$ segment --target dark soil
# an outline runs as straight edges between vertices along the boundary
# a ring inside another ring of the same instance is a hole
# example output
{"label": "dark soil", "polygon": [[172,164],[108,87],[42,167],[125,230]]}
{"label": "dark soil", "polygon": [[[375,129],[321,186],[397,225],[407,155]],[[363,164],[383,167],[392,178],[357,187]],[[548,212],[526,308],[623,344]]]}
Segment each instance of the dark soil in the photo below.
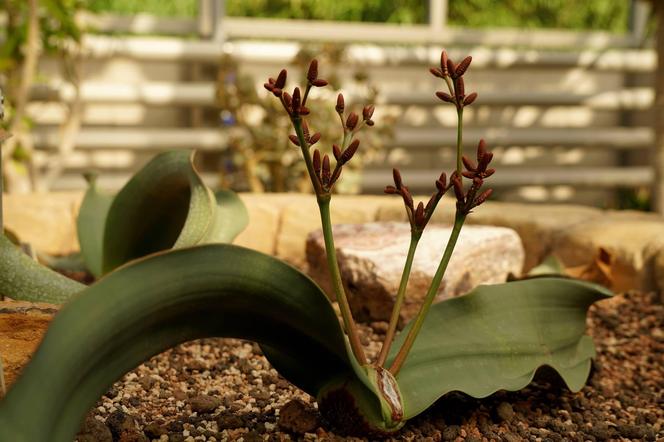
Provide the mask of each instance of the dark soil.
{"label": "dark soil", "polygon": [[[570,393],[555,373],[541,372],[534,383],[519,392],[499,392],[486,399],[476,400],[461,394],[449,394],[420,416],[412,420],[393,440],[424,441],[593,441],[616,440],[652,441],[664,439],[664,308],[655,295],[634,293],[615,297],[592,307],[587,326],[596,343],[598,354],[588,385],[579,393]],[[326,430],[312,398],[293,387],[272,369],[254,344],[228,339],[207,339],[182,345],[155,357],[126,376],[112,387],[89,414],[78,441],[199,441],[241,440],[248,441],[319,440],[364,440],[340,437]],[[374,352],[385,328],[384,322],[363,327],[365,341]]]}

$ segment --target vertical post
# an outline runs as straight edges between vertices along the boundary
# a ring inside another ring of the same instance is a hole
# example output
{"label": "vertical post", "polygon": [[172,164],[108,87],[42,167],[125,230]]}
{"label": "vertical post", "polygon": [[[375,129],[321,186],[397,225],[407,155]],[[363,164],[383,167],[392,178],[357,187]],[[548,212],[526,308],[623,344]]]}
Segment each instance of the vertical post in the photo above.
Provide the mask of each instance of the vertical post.
{"label": "vertical post", "polygon": [[442,31],[447,24],[448,6],[448,0],[429,0],[428,7],[429,17],[428,15],[429,26],[432,33],[436,33]]}
{"label": "vertical post", "polygon": [[664,215],[664,3],[657,1],[654,4],[654,11],[656,15],[657,22],[656,39],[656,46],[658,66],[655,73],[655,100],[653,109],[654,115],[655,145],[653,151],[653,155],[654,179],[652,193],[652,209]]}
{"label": "vertical post", "polygon": [[219,42],[224,41],[223,26],[223,19],[225,15],[225,0],[199,0],[198,22],[199,34],[200,37],[210,39]]}
{"label": "vertical post", "polygon": [[631,0],[629,15],[629,31],[633,46],[642,46],[644,42],[646,35],[648,20],[651,8],[651,4],[642,0]]}

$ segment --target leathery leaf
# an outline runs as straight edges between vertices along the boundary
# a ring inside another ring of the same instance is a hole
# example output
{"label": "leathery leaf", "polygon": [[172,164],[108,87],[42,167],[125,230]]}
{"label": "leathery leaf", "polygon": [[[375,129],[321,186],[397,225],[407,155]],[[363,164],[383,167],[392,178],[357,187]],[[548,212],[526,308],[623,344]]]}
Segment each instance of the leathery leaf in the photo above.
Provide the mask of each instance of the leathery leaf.
{"label": "leathery leaf", "polygon": [[0,404],[0,440],[39,442],[71,441],[86,412],[111,384],[124,374],[152,356],[185,341],[205,337],[219,336],[249,339],[263,345],[270,360],[295,385],[317,397],[332,382],[352,383],[354,391],[371,410],[363,414],[380,416],[380,402],[365,371],[349,357],[346,341],[332,307],[324,293],[305,275],[284,263],[261,253],[234,246],[214,244],[163,252],[131,263],[116,270],[72,298],[55,317],[40,346],[18,380]]}
{"label": "leathery leaf", "polygon": [[187,247],[200,244],[231,242],[244,228],[248,222],[247,209],[234,193],[227,191],[214,192],[206,186],[193,164],[194,152],[172,151],[159,154],[134,175],[115,197],[99,191],[94,180],[89,180],[90,184],[82,204],[77,225],[82,254],[90,271],[98,277],[133,259],[166,249]]}
{"label": "leathery leaf", "polygon": [[[587,379],[595,350],[591,338],[584,334],[587,309],[594,302],[612,296],[611,292],[598,285],[571,279],[549,277],[479,287],[466,295],[444,301],[432,307],[414,346],[397,378],[402,394],[407,419],[422,412],[443,395],[452,391],[459,391],[477,398],[485,397],[499,390],[518,390],[530,383],[538,368],[546,365],[556,370],[572,392],[580,390]],[[392,349],[398,349],[405,335],[402,331]]]}

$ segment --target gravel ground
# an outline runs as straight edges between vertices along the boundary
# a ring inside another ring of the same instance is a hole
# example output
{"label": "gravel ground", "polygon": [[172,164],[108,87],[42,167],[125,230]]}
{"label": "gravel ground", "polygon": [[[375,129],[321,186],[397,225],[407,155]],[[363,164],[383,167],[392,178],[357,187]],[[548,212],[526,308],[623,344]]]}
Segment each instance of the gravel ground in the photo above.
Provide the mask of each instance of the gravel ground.
{"label": "gravel ground", "polygon": [[[533,384],[520,392],[500,392],[480,401],[460,394],[451,394],[440,400],[427,412],[411,421],[393,440],[420,441],[543,441],[664,440],[664,307],[654,294],[630,293],[602,302],[591,309],[587,328],[597,344],[598,356],[588,385],[579,393],[570,393],[555,374],[541,372]],[[90,412],[78,437],[78,442],[99,441],[211,441],[364,440],[355,438],[343,438],[325,430],[312,398],[292,386],[270,367],[255,344],[229,339],[206,339],[185,344],[156,356],[127,375],[107,392]],[[375,353],[386,327],[385,322],[363,326],[363,339]]]}

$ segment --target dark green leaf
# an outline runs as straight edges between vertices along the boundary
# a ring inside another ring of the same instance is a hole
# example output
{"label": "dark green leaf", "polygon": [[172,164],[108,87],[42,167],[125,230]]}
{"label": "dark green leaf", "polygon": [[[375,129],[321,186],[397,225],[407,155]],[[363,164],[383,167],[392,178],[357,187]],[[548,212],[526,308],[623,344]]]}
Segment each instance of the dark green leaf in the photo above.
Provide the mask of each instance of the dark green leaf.
{"label": "dark green leaf", "polygon": [[[419,414],[447,392],[460,391],[478,399],[500,390],[518,390],[530,383],[537,369],[545,364],[554,368],[572,391],[578,391],[586,381],[595,349],[591,339],[584,334],[587,308],[594,302],[612,296],[608,290],[598,285],[564,278],[539,278],[490,286],[481,286],[466,295],[444,301],[432,307],[421,331],[397,379],[403,395],[407,419]],[[392,358],[405,338],[403,331],[393,345]]]}

